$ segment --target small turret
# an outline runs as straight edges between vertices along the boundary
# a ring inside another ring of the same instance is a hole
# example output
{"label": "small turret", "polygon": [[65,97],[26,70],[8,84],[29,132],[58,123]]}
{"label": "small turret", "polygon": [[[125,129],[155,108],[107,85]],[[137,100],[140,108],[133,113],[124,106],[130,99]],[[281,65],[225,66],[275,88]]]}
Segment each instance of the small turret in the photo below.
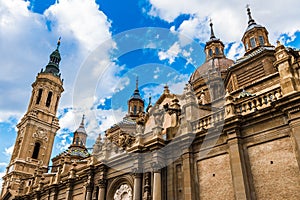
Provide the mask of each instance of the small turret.
{"label": "small turret", "polygon": [[244,54],[246,55],[250,53],[259,47],[269,46],[273,46],[269,43],[268,34],[268,32],[266,28],[261,25],[257,24],[251,15],[251,11],[249,5],[247,5],[247,12],[249,20],[248,21],[248,26],[246,30],[242,39],[242,41],[244,45],[246,53]]}
{"label": "small turret", "polygon": [[136,87],[133,94],[128,101],[128,116],[132,119],[134,120],[140,115],[138,114],[144,112],[144,100],[141,98],[138,87],[138,78],[137,76],[136,83]]}

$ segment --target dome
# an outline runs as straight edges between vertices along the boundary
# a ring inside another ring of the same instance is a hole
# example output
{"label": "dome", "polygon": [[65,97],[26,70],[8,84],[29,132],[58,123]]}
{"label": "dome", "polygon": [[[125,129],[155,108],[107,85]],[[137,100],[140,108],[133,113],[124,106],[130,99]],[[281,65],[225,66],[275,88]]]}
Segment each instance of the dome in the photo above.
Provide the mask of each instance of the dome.
{"label": "dome", "polygon": [[196,71],[191,75],[190,80],[191,83],[195,82],[197,80],[202,77],[206,75],[209,71],[216,70],[220,72],[226,71],[228,68],[234,64],[234,61],[230,59],[223,57],[224,58],[219,58],[211,59],[196,69]]}

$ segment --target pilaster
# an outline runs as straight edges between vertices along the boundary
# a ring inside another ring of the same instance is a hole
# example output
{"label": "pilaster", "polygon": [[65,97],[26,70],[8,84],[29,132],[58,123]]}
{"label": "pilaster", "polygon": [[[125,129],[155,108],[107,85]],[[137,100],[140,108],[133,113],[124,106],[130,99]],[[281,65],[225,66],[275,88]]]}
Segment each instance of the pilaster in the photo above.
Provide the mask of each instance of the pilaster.
{"label": "pilaster", "polygon": [[251,199],[251,192],[250,190],[248,177],[245,158],[242,144],[242,140],[240,138],[240,134],[238,128],[234,128],[226,131],[228,137],[228,141],[230,160],[231,170],[233,179],[233,183],[235,195],[235,199]]}

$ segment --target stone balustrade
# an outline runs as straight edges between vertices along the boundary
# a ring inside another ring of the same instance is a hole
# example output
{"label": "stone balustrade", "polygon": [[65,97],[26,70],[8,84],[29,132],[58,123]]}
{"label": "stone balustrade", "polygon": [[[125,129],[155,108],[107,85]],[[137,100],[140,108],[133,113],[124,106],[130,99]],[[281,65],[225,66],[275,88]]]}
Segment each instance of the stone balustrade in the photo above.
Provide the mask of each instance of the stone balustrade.
{"label": "stone balustrade", "polygon": [[223,110],[218,110],[218,111],[213,113],[193,122],[192,123],[192,129],[193,131],[206,130],[213,127],[215,125],[213,124],[222,123],[224,122],[224,110],[222,109]]}
{"label": "stone balustrade", "polygon": [[237,102],[235,107],[236,109],[236,113],[238,113],[242,115],[246,115],[255,111],[263,109],[270,106],[272,102],[274,102],[281,98],[282,96],[280,88],[276,88],[275,90],[269,91],[265,93],[259,94],[261,95],[251,97],[244,100],[240,102]]}
{"label": "stone balustrade", "polygon": [[[268,107],[271,106],[271,103],[276,101],[282,97],[282,93],[279,87],[271,91],[266,92],[258,95],[259,96],[254,96],[241,99],[238,99],[234,101],[233,102],[235,109],[235,113],[243,116]],[[224,123],[224,109],[221,109],[211,114],[205,116],[197,120],[192,122],[192,129],[195,133],[196,132],[209,129],[213,127],[216,124]]]}

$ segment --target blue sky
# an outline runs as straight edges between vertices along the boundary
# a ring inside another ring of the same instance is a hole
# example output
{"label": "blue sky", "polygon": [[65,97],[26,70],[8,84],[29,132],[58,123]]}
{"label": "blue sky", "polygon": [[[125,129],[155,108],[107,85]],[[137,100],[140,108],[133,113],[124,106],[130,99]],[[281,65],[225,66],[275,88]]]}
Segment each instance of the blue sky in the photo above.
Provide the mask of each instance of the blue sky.
{"label": "blue sky", "polygon": [[83,113],[87,116],[86,128],[88,132],[88,147],[92,147],[96,137],[123,117],[127,111],[126,102],[135,88],[135,77],[139,76],[139,88],[147,105],[149,94],[155,101],[167,83],[173,93],[180,93],[184,85],[188,80],[190,75],[203,61],[203,47],[209,36],[209,18],[213,19],[215,34],[225,43],[227,56],[233,60],[243,55],[243,47],[240,41],[247,26],[246,4],[250,3],[253,16],[257,23],[264,25],[268,30],[271,43],[275,44],[276,40],[280,40],[285,44],[294,48],[300,48],[300,15],[298,10],[300,2],[296,0],[274,1],[251,0],[246,1],[228,0],[203,1],[197,0],[95,0],[33,0],[29,1],[15,0],[0,0],[0,64],[1,68],[0,81],[0,176],[2,176],[10,158],[16,136],[15,126],[26,111],[31,93],[31,85],[40,69],[45,67],[48,62],[50,53],[55,49],[58,37],[62,37],[60,50],[62,58],[60,66],[65,88],[60,104],[58,113],[61,129],[58,131],[53,150],[53,156],[67,148],[72,139],[72,133],[78,126]]}

